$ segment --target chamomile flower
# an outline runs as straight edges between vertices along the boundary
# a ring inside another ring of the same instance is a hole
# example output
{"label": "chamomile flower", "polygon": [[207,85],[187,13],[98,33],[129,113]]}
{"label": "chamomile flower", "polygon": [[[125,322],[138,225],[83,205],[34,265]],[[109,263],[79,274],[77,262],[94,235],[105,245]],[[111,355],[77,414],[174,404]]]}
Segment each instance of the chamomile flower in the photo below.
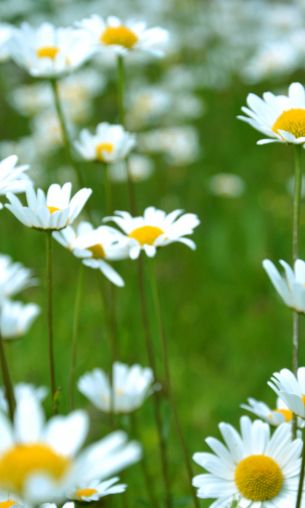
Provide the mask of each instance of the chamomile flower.
{"label": "chamomile flower", "polygon": [[300,313],[305,313],[305,262],[299,259],[295,261],[293,270],[284,260],[280,260],[280,263],[284,269],[284,276],[280,274],[280,273],[275,266],[270,260],[263,260],[263,266],[269,277],[274,287],[286,305],[290,308]]}
{"label": "chamomile flower", "polygon": [[95,48],[101,48],[111,50],[116,54],[121,55],[125,55],[132,51],[141,51],[152,54],[156,56],[162,56],[163,52],[162,48],[168,39],[168,32],[160,27],[147,28],[145,22],[129,21],[124,22],[117,17],[113,16],[103,19],[96,14],[79,22],[78,26],[88,32],[92,38],[92,42]]}
{"label": "chamomile flower", "polygon": [[113,125],[105,122],[97,125],[95,134],[92,134],[86,129],[82,130],[80,134],[79,140],[75,142],[75,147],[83,158],[89,160],[94,160],[109,163],[113,163],[123,159],[127,156],[135,145],[135,136],[129,133],[120,125]]}
{"label": "chamomile flower", "polygon": [[89,222],[83,221],[75,228],[69,227],[59,232],[53,234],[54,238],[62,245],[71,251],[76,257],[81,258],[84,265],[94,269],[98,269],[114,284],[121,287],[125,284],[120,276],[107,261],[114,261],[128,258],[128,250],[126,244],[124,235],[115,229],[107,226],[101,226],[95,229]]}
{"label": "chamomile flower", "polygon": [[[0,161],[0,196],[6,195],[7,192],[17,193],[24,192],[26,188],[30,181],[29,177],[24,173],[30,168],[27,165],[17,166],[18,158],[16,155],[12,155]],[[0,202],[0,209],[2,208],[2,204]]]}
{"label": "chamomile flower", "polygon": [[128,444],[126,434],[120,431],[114,432],[106,437],[92,444],[84,450],[80,451],[88,433],[88,417],[84,411],[75,411],[66,416],[54,416],[46,423],[40,401],[34,392],[29,391],[17,400],[14,423],[12,424],[4,414],[0,414],[0,493],[9,492],[20,497],[29,506],[35,506],[43,502],[55,502],[62,503],[80,488],[93,488],[92,483],[111,479],[112,475],[138,460],[141,454],[139,445],[133,441]]}
{"label": "chamomile flower", "polygon": [[282,399],[290,410],[298,416],[305,419],[305,367],[300,367],[297,371],[297,375],[296,375],[288,369],[283,369],[279,372],[274,373],[269,383],[268,381],[269,386],[274,390],[278,397]]}
{"label": "chamomile flower", "polygon": [[40,309],[38,305],[32,303],[26,304],[16,301],[5,300],[0,306],[0,332],[1,338],[5,340],[10,339],[15,339],[27,333],[33,322],[40,312]]}
{"label": "chamomile flower", "polygon": [[99,409],[105,412],[126,413],[133,411],[141,406],[146,398],[152,393],[153,374],[150,368],[143,368],[139,365],[135,365],[129,366],[120,362],[115,362],[113,366],[113,384],[110,380],[106,373],[100,369],[96,369],[82,376],[78,383],[78,389],[84,395]]}
{"label": "chamomile flower", "polygon": [[8,43],[8,49],[13,60],[27,71],[31,75],[35,77],[43,77],[48,78],[57,77],[70,72],[79,67],[92,55],[92,45],[87,33],[83,30],[68,28],[58,28],[49,23],[43,23],[39,28],[32,28],[28,23],[23,23],[20,28],[15,28]]}
{"label": "chamomile flower", "polygon": [[247,417],[242,417],[240,421],[241,431],[240,435],[230,424],[222,423],[219,426],[225,445],[217,439],[210,437],[205,440],[214,453],[195,453],[194,461],[209,472],[196,476],[193,480],[193,485],[198,488],[197,493],[198,498],[211,498],[216,500],[210,506],[224,508],[231,506],[234,500],[239,507],[280,508],[286,508],[295,504],[296,500],[302,443],[301,439],[292,440],[290,424],[284,423],[277,427],[272,436],[270,436],[270,428],[268,424],[259,420],[253,422]]}
{"label": "chamomile flower", "polygon": [[305,144],[305,91],[303,86],[299,83],[292,83],[289,87],[288,92],[288,96],[282,95],[275,95],[270,92],[265,92],[261,98],[254,94],[249,94],[247,98],[248,107],[243,107],[242,110],[247,116],[239,116],[238,118],[246,122],[259,131],[268,137],[258,141],[258,144],[264,144],[274,142],[301,144]]}
{"label": "chamomile flower", "polygon": [[27,206],[23,206],[19,199],[11,193],[6,194],[10,204],[5,205],[18,220],[26,226],[34,229],[54,231],[62,229],[73,223],[73,222],[80,213],[91,194],[93,190],[86,188],[80,189],[71,199],[71,193],[72,187],[71,183],[65,183],[62,187],[57,184],[52,184],[49,188],[46,195],[40,188],[35,192],[34,187],[30,184],[26,190],[26,194]]}
{"label": "chamomile flower", "polygon": [[24,267],[20,262],[14,262],[9,256],[0,254],[0,304],[4,299],[8,299],[23,290],[36,284],[37,280],[33,278],[33,274],[31,270]]}
{"label": "chamomile flower", "polygon": [[266,404],[253,398],[248,398],[247,404],[242,404],[241,407],[254,414],[269,423],[269,424],[277,426],[285,422],[291,422],[293,419],[293,413],[281,399],[277,397],[276,408],[271,408]]}
{"label": "chamomile flower", "polygon": [[104,220],[115,222],[126,234],[125,239],[129,249],[129,255],[131,259],[135,259],[139,257],[141,250],[144,250],[147,256],[154,257],[158,247],[162,247],[175,242],[182,243],[195,250],[195,243],[185,236],[193,233],[194,228],[198,226],[200,222],[197,215],[189,213],[183,214],[183,210],[175,210],[169,214],[153,207],[149,207],[145,209],[143,216],[133,217],[127,212],[117,211],[115,216],[109,217]]}
{"label": "chamomile flower", "polygon": [[114,477],[109,480],[101,482],[94,481],[89,483],[84,486],[79,486],[69,497],[75,501],[92,502],[97,501],[102,498],[108,495],[116,494],[125,492],[127,485],[125,484],[118,484],[119,477]]}

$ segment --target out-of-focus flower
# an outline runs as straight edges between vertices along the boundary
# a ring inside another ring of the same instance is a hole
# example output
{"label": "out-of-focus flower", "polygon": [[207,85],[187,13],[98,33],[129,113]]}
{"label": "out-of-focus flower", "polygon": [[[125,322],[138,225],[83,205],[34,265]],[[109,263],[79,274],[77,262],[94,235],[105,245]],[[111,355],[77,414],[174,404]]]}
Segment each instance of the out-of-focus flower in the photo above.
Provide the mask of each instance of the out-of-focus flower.
{"label": "out-of-focus flower", "polygon": [[150,368],[143,368],[139,365],[135,365],[129,366],[120,362],[115,362],[113,366],[113,383],[109,378],[105,372],[100,369],[96,369],[89,373],[87,373],[81,377],[78,383],[78,389],[84,395],[99,409],[105,412],[113,411],[116,413],[128,413],[133,411],[141,406],[146,398],[152,393],[153,374]]}
{"label": "out-of-focus flower", "polygon": [[[42,386],[38,387],[34,385],[26,383],[19,383],[16,385],[14,385],[14,391],[15,399],[17,400],[17,404],[29,395],[34,394],[39,399],[37,400],[43,401],[46,397],[48,393],[48,389]],[[5,394],[5,390],[2,388],[0,388],[0,411],[5,412],[8,410],[6,397]]]}
{"label": "out-of-focus flower", "polygon": [[268,137],[257,142],[263,144],[275,142],[298,144],[305,144],[305,91],[303,86],[299,83],[292,83],[289,87],[288,96],[280,95],[276,96],[270,92],[265,92],[262,99],[254,94],[249,94],[247,98],[248,107],[242,107],[242,111],[248,116],[238,116],[238,118],[246,122],[259,131]]}
{"label": "out-of-focus flower", "polygon": [[84,265],[94,269],[98,269],[114,284],[121,287],[124,285],[124,281],[106,260],[114,261],[128,258],[128,249],[127,249],[124,235],[115,229],[107,226],[102,226],[95,228],[88,222],[83,221],[75,228],[69,227],[53,234],[54,238],[63,246],[71,251],[77,257],[81,258]]}
{"label": "out-of-focus flower", "polygon": [[301,313],[305,313],[305,261],[298,259],[294,264],[294,270],[284,261],[280,259],[280,263],[285,271],[285,275],[283,277],[271,261],[267,259],[263,261],[263,266],[271,281],[274,287],[286,305],[290,308]]}
{"label": "out-of-focus flower", "polygon": [[253,398],[248,398],[248,404],[242,404],[241,407],[254,414],[260,418],[268,422],[269,424],[277,426],[285,422],[292,422],[293,418],[293,413],[281,399],[277,397],[276,409],[272,409],[266,404]]}
{"label": "out-of-focus flower", "polygon": [[86,31],[78,29],[66,28],[57,28],[49,23],[44,23],[36,29],[24,22],[20,28],[15,28],[13,31],[7,46],[13,60],[27,71],[31,75],[35,77],[43,77],[47,78],[58,77],[74,70],[81,66],[84,62],[90,58],[92,54],[92,45]]}
{"label": "out-of-focus flower", "polygon": [[10,25],[6,23],[0,23],[0,61],[3,62],[9,59],[9,53],[7,47],[8,42],[12,34],[13,29],[12,25]]}
{"label": "out-of-focus flower", "polygon": [[81,484],[85,488],[96,481],[110,480],[112,475],[139,460],[141,453],[139,445],[134,442],[128,443],[126,433],[118,431],[113,433],[91,445],[80,454],[79,451],[85,441],[88,430],[88,417],[84,411],[75,411],[66,416],[55,416],[46,423],[40,401],[35,392],[27,391],[21,398],[17,399],[14,424],[12,424],[5,415],[1,415],[0,422],[1,441],[0,452],[0,493],[8,491],[19,496],[27,505],[34,506],[42,502],[62,502],[67,499],[69,493],[75,493]]}
{"label": "out-of-focus flower", "polygon": [[[6,195],[7,192],[15,193],[19,193],[24,192],[26,188],[30,181],[29,177],[24,173],[30,168],[27,165],[17,166],[18,158],[16,155],[11,155],[0,162],[0,196]],[[0,202],[0,209],[4,207]]]}
{"label": "out-of-focus flower", "polygon": [[110,50],[119,55],[124,55],[131,51],[140,50],[158,56],[163,56],[162,47],[168,39],[168,32],[160,27],[148,28],[144,22],[123,21],[114,16],[110,16],[104,19],[96,15],[94,15],[89,18],[83,20],[78,23],[79,27],[87,31],[91,36],[94,47],[98,47]]}
{"label": "out-of-focus flower", "polygon": [[6,255],[0,254],[0,301],[1,303],[4,299],[8,299],[23,290],[36,284],[37,280],[33,278],[32,270],[25,268],[22,264],[17,262],[13,262],[11,258]]}
{"label": "out-of-focus flower", "polygon": [[0,307],[0,332],[1,338],[5,340],[10,339],[16,339],[27,333],[33,322],[40,312],[40,309],[38,305],[32,303],[26,304],[16,301],[5,300]]}
{"label": "out-of-focus flower", "polygon": [[[128,171],[129,175],[134,182],[142,181],[148,179],[152,175],[153,171],[153,163],[151,159],[145,156],[137,154],[131,154],[128,159]],[[117,182],[126,182],[128,179],[126,164],[122,162],[115,163],[117,164],[112,164],[110,168],[110,177],[112,181]]]}
{"label": "out-of-focus flower", "polygon": [[237,175],[228,173],[220,173],[211,177],[209,181],[209,188],[211,193],[215,195],[220,196],[232,198],[236,198],[242,195],[245,189],[245,184],[242,178]]}
{"label": "out-of-focus flower", "polygon": [[271,379],[268,383],[270,387],[274,390],[278,397],[282,399],[290,410],[298,416],[305,419],[305,396],[304,398],[305,390],[305,367],[300,367],[297,371],[297,375],[296,375],[288,369],[283,369],[279,372],[274,373]]}
{"label": "out-of-focus flower", "polygon": [[127,485],[125,484],[116,484],[120,478],[116,477],[103,482],[94,481],[84,486],[79,487],[72,493],[68,497],[77,501],[90,502],[98,501],[100,499],[108,495],[116,494],[125,492]]}
{"label": "out-of-focus flower", "polygon": [[265,508],[272,506],[293,506],[296,501],[302,444],[302,439],[292,439],[290,424],[283,423],[277,427],[270,438],[270,428],[268,424],[259,420],[253,422],[247,417],[242,417],[240,421],[241,431],[240,435],[230,424],[220,423],[219,428],[225,442],[225,446],[217,439],[210,437],[205,440],[214,453],[195,453],[194,461],[209,472],[206,474],[202,474],[193,478],[193,485],[198,488],[197,493],[198,498],[215,498],[214,506],[230,507],[235,500],[238,506],[245,506],[256,505]]}
{"label": "out-of-focus flower", "polygon": [[195,243],[185,236],[192,234],[194,229],[198,226],[200,222],[197,215],[189,213],[184,214],[182,210],[175,210],[169,214],[154,207],[149,207],[145,209],[143,216],[132,217],[129,212],[117,211],[115,216],[108,217],[104,220],[115,222],[125,233],[125,244],[128,246],[130,259],[135,259],[139,257],[141,250],[144,250],[147,256],[151,257],[155,256],[158,247],[163,247],[172,243],[177,242],[182,243],[195,250]]}
{"label": "out-of-focus flower", "polygon": [[86,188],[81,189],[71,198],[72,185],[68,182],[61,187],[57,184],[52,184],[49,188],[46,195],[40,188],[36,193],[32,185],[27,187],[26,192],[27,206],[23,206],[19,199],[11,193],[6,194],[10,204],[5,205],[18,220],[26,226],[40,230],[49,230],[53,231],[62,229],[73,223],[73,222],[80,213],[91,194],[93,190]]}
{"label": "out-of-focus flower", "polygon": [[101,123],[97,125],[95,134],[91,134],[87,129],[81,131],[79,140],[75,142],[75,147],[84,159],[95,160],[108,163],[112,163],[125,158],[135,145],[135,136],[129,133],[120,125],[114,125],[107,123]]}

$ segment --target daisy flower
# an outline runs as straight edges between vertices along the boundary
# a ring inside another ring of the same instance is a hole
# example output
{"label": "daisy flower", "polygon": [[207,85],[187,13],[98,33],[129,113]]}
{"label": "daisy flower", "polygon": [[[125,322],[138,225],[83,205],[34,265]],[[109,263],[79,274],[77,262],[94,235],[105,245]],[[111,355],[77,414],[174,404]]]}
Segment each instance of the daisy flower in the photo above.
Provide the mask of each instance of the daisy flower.
{"label": "daisy flower", "polygon": [[24,267],[21,263],[13,262],[9,256],[0,254],[0,302],[13,296],[23,290],[36,284],[37,280],[33,278],[32,270]]}
{"label": "daisy flower", "polygon": [[253,398],[248,398],[247,404],[242,404],[241,407],[254,414],[260,418],[268,422],[269,424],[277,426],[285,422],[291,422],[293,418],[293,413],[281,399],[277,397],[276,408],[271,408],[266,404]]}
{"label": "daisy flower", "polygon": [[63,229],[72,223],[80,213],[91,194],[93,190],[86,188],[80,189],[71,199],[72,183],[65,183],[62,187],[57,184],[52,184],[49,188],[46,195],[40,188],[35,192],[34,187],[30,184],[26,190],[26,194],[27,206],[23,206],[19,199],[11,193],[6,194],[10,204],[5,205],[19,221],[28,227],[40,230],[46,230],[51,231]]}
{"label": "daisy flower", "polygon": [[117,17],[113,16],[103,19],[96,14],[79,22],[78,26],[86,31],[90,34],[94,47],[113,50],[114,54],[125,55],[132,51],[143,51],[158,56],[163,56],[162,46],[168,41],[168,32],[160,27],[147,28],[145,22],[127,21],[125,22]]}
{"label": "daisy flower", "polygon": [[105,412],[112,412],[112,408],[115,413],[128,413],[140,407],[144,401],[152,392],[153,374],[150,368],[143,368],[139,365],[134,365],[130,366],[116,361],[113,366],[113,387],[109,378],[105,372],[100,369],[96,369],[89,373],[87,373],[81,377],[78,383],[78,390],[89,399],[95,407]]}
{"label": "daisy flower", "polygon": [[253,422],[247,417],[242,417],[240,421],[241,431],[240,435],[230,424],[222,423],[219,426],[225,445],[217,439],[210,437],[205,440],[213,453],[194,453],[194,461],[209,472],[196,476],[193,480],[193,485],[198,488],[197,494],[199,498],[211,498],[216,500],[211,504],[211,508],[226,508],[231,506],[234,501],[241,507],[278,508],[286,508],[294,505],[296,501],[302,444],[302,439],[291,440],[291,425],[284,423],[277,427],[272,436],[270,436],[270,428],[268,424],[259,420]]}
{"label": "daisy flower", "polygon": [[298,416],[305,419],[305,367],[300,367],[297,371],[297,375],[296,375],[288,369],[283,369],[279,372],[274,373],[271,379],[268,383],[270,387],[274,390],[278,397],[282,399],[290,410]]}
{"label": "daisy flower", "polygon": [[125,238],[124,235],[115,229],[107,226],[101,226],[95,229],[89,222],[83,221],[75,229],[69,227],[59,232],[55,232],[53,236],[60,244],[71,251],[76,257],[81,258],[84,265],[94,269],[98,269],[114,284],[120,287],[124,285],[124,281],[106,260],[114,261],[128,258],[128,250],[124,242]]}
{"label": "daisy flower", "polygon": [[277,96],[270,92],[265,92],[262,99],[253,93],[249,94],[247,98],[248,107],[242,107],[242,111],[248,116],[238,116],[238,118],[246,122],[259,131],[268,137],[258,141],[258,144],[263,144],[275,142],[298,144],[305,144],[305,91],[303,86],[299,83],[292,83],[289,87],[288,92],[288,96],[282,95]]}
{"label": "daisy flower", "polygon": [[108,495],[126,492],[127,484],[117,484],[119,477],[114,477],[109,480],[101,482],[94,481],[89,483],[85,486],[81,486],[76,489],[69,497],[75,501],[92,502],[97,501],[102,498]]}
{"label": "daisy flower", "polygon": [[286,305],[297,312],[301,313],[305,313],[305,262],[299,259],[294,262],[294,270],[284,261],[280,259],[280,263],[284,269],[285,273],[283,277],[273,263],[269,260],[263,260],[263,266],[269,277],[274,287]]}
{"label": "daisy flower", "polygon": [[7,45],[11,58],[31,75],[37,77],[54,78],[74,70],[81,66],[92,54],[92,45],[87,33],[83,30],[68,28],[58,28],[49,23],[43,23],[39,28],[32,28],[28,23],[23,23],[20,28],[15,28]]}
{"label": "daisy flower", "polygon": [[113,125],[104,122],[97,125],[95,134],[91,134],[87,129],[83,129],[80,134],[79,140],[74,143],[75,147],[83,158],[89,160],[94,160],[107,163],[113,163],[123,159],[127,156],[135,145],[135,136],[129,133],[120,125]]}
{"label": "daisy flower", "polygon": [[111,476],[139,459],[141,452],[138,444],[134,442],[128,443],[125,432],[117,431],[92,444],[84,450],[80,450],[87,436],[88,428],[88,417],[84,411],[75,411],[66,416],[54,416],[46,423],[41,403],[35,393],[29,391],[17,400],[14,423],[13,425],[4,414],[0,414],[0,493],[9,492],[18,496],[29,506],[35,506],[43,502],[56,502],[61,503],[73,496],[77,497],[78,487],[94,489],[92,482],[99,482],[112,479],[114,483],[117,479]]}
{"label": "daisy flower", "polygon": [[[16,155],[12,155],[0,161],[0,195],[6,195],[7,192],[17,193],[24,192],[26,188],[30,181],[29,177],[24,173],[30,168],[27,165],[17,166],[18,158]],[[3,206],[0,202],[0,210]]]}
{"label": "daisy flower", "polygon": [[195,244],[191,239],[184,237],[193,233],[194,228],[198,226],[200,222],[197,215],[189,213],[183,214],[183,210],[175,210],[169,214],[152,206],[145,209],[143,216],[133,217],[127,212],[121,211],[117,211],[115,216],[106,218],[105,220],[114,222],[126,233],[125,242],[129,249],[129,255],[131,259],[135,259],[139,257],[141,250],[144,250],[147,256],[154,257],[158,247],[162,247],[175,242],[182,243],[195,250]]}
{"label": "daisy flower", "polygon": [[40,307],[32,303],[26,304],[16,301],[5,300],[0,307],[0,335],[2,339],[15,339],[27,333],[31,326],[34,320],[40,314]]}

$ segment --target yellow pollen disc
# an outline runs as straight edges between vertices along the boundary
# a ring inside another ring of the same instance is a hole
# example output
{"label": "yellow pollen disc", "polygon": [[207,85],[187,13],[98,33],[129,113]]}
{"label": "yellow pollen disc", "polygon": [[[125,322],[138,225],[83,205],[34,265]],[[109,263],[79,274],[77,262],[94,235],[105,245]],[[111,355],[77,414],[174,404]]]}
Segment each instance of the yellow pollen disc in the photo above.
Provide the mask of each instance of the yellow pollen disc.
{"label": "yellow pollen disc", "polygon": [[275,122],[272,127],[273,133],[274,131],[278,135],[280,130],[288,132],[292,134],[297,138],[305,136],[305,109],[298,108],[294,108],[284,112],[279,116]]}
{"label": "yellow pollen disc", "polygon": [[79,499],[91,497],[93,495],[97,493],[97,490],[93,488],[84,488],[82,489],[78,489],[75,494],[75,498],[76,497]]}
{"label": "yellow pollen disc", "polygon": [[8,500],[0,502],[0,508],[10,508],[14,506],[15,504],[16,506],[16,501],[8,499]]}
{"label": "yellow pollen disc", "polygon": [[98,259],[103,258],[101,259],[105,258],[105,252],[103,246],[100,244],[96,244],[92,246],[87,248],[92,254],[94,258]]}
{"label": "yellow pollen disc", "polygon": [[281,470],[277,463],[270,457],[263,455],[252,455],[242,460],[237,466],[235,472],[235,482],[241,494],[247,499],[253,501],[264,501],[271,500],[279,494],[283,483],[283,475]]}
{"label": "yellow pollen disc", "polygon": [[36,54],[38,58],[46,58],[55,59],[58,53],[59,53],[59,49],[57,47],[53,46],[43,46],[45,47],[41,47],[36,50]]}
{"label": "yellow pollen disc", "polygon": [[142,226],[137,228],[130,232],[128,236],[136,240],[142,245],[153,245],[158,237],[165,233],[164,232],[161,228],[160,228],[156,226],[152,226],[146,225],[148,226]]}
{"label": "yellow pollen disc", "polygon": [[305,406],[305,395],[302,395],[301,399],[302,398],[303,405],[304,404]]}
{"label": "yellow pollen disc", "polygon": [[114,147],[112,143],[104,142],[100,143],[96,146],[96,156],[98,160],[104,161],[104,152],[109,153],[109,154],[113,152]]}
{"label": "yellow pollen disc", "polygon": [[285,409],[277,409],[273,411],[277,413],[278,413],[284,416],[286,422],[290,422],[292,420],[293,416],[293,412],[291,410]]}
{"label": "yellow pollen disc", "polygon": [[36,444],[19,444],[5,452],[0,458],[0,485],[2,489],[11,490],[19,494],[22,494],[26,481],[32,474],[41,473],[50,476],[53,480],[58,481],[65,475],[70,465],[69,459],[60,455],[47,445],[38,443]]}
{"label": "yellow pollen disc", "polygon": [[60,211],[60,208],[53,206],[49,206],[47,207],[50,213],[52,214],[58,211]]}
{"label": "yellow pollen disc", "polygon": [[100,37],[100,42],[107,45],[117,45],[122,46],[128,49],[132,49],[138,41],[138,37],[132,30],[122,25],[115,27],[109,27],[104,30]]}

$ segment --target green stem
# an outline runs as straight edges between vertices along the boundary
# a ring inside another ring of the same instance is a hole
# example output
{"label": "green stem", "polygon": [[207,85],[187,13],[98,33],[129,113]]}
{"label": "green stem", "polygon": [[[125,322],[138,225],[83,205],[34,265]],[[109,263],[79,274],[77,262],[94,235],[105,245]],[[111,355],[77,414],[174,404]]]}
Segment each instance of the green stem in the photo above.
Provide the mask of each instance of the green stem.
{"label": "green stem", "polygon": [[14,422],[14,416],[16,404],[15,400],[13,383],[12,383],[10,371],[5,351],[4,342],[0,333],[0,361],[2,374],[3,384],[5,388],[5,395],[7,402],[8,406],[9,416],[12,422]]}
{"label": "green stem", "polygon": [[305,428],[303,428],[302,433],[303,443],[302,454],[302,458],[300,474],[299,480],[298,491],[297,495],[296,508],[300,508],[302,499],[304,481],[305,465]]}
{"label": "green stem", "polygon": [[52,231],[47,231],[46,253],[47,269],[47,310],[48,332],[48,347],[49,361],[50,379],[50,383],[52,399],[52,408],[54,415],[57,411],[57,402],[58,394],[57,390],[55,369],[54,346],[53,321],[53,286],[52,253]]}
{"label": "green stem", "polygon": [[[159,391],[154,394],[153,400],[154,402],[154,413],[156,426],[158,434],[160,457],[161,461],[162,475],[164,483],[165,495],[165,505],[167,508],[171,508],[172,504],[168,458],[167,446],[162,419],[161,397]],[[140,256],[137,263],[138,267],[138,284],[140,300],[142,321],[149,365],[153,373],[155,381],[156,382],[158,378],[157,373],[157,364],[154,349],[149,320],[145,287],[145,280],[143,262],[142,258]]]}
{"label": "green stem", "polygon": [[193,471],[189,452],[182,429],[175,399],[172,388],[171,374],[167,338],[165,332],[161,309],[160,298],[157,283],[157,279],[155,271],[154,261],[152,258],[149,263],[150,267],[150,274],[151,288],[154,308],[162,350],[162,358],[165,374],[165,385],[166,389],[165,391],[171,408],[178,437],[182,453],[183,453],[184,459],[190,490],[195,508],[199,508],[200,504],[195,492],[192,487]]}
{"label": "green stem", "polygon": [[112,184],[110,176],[110,169],[107,163],[106,162],[103,166],[104,177],[105,197],[105,204],[106,214],[111,214],[113,210],[112,197]]}
{"label": "green stem", "polygon": [[84,268],[82,264],[80,265],[76,291],[74,309],[73,319],[72,338],[71,359],[71,363],[69,381],[70,407],[71,411],[74,409],[75,385],[75,377],[77,361],[77,348],[80,316],[81,298],[83,283],[83,274]]}

